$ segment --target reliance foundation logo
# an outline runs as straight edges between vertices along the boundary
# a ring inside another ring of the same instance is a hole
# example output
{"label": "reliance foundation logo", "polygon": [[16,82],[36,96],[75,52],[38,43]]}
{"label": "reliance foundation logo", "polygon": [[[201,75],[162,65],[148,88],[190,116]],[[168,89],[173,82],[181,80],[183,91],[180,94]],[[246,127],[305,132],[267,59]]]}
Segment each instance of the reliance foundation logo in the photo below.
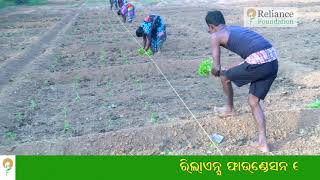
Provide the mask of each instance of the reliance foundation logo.
{"label": "reliance foundation logo", "polygon": [[15,156],[0,156],[0,163],[1,161],[0,170],[0,180],[15,180],[15,171],[16,167],[15,162]]}
{"label": "reliance foundation logo", "polygon": [[247,27],[297,27],[297,8],[287,7],[248,7],[244,9],[244,26]]}

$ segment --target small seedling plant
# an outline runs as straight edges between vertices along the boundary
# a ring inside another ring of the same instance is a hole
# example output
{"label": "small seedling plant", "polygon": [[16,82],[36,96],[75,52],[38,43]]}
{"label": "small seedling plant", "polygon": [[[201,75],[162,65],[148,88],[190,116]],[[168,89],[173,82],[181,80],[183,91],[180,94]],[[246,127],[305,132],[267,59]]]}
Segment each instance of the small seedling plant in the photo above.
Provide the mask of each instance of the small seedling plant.
{"label": "small seedling plant", "polygon": [[99,54],[99,63],[102,64],[106,65],[107,64],[106,57],[106,52],[102,50],[101,50]]}
{"label": "small seedling plant", "polygon": [[140,80],[134,80],[134,83],[136,86],[140,91],[140,92],[141,97],[144,93],[142,83]]}
{"label": "small seedling plant", "polygon": [[74,80],[74,85],[73,89],[75,93],[75,99],[74,97],[75,102],[80,102],[81,98],[79,94],[78,90],[80,86],[80,82],[81,80],[80,76],[77,75]]}
{"label": "small seedling plant", "polygon": [[151,115],[151,121],[152,123],[156,123],[158,121],[159,117],[157,113],[156,112],[152,112]]}
{"label": "small seedling plant", "polygon": [[70,131],[71,127],[71,126],[68,119],[69,109],[67,106],[64,106],[62,110],[62,111],[64,115],[64,120],[63,129],[64,133],[66,133]]}
{"label": "small seedling plant", "polygon": [[6,142],[9,143],[7,142],[11,142],[15,140],[16,140],[17,135],[16,134],[16,133],[12,131],[9,131],[5,132],[5,133],[4,137]]}
{"label": "small seedling plant", "polygon": [[21,122],[25,119],[25,114],[22,112],[17,112],[16,114],[15,112],[15,117],[16,121]]}
{"label": "small seedling plant", "polygon": [[36,110],[38,108],[38,104],[33,98],[30,102],[30,107],[32,110]]}

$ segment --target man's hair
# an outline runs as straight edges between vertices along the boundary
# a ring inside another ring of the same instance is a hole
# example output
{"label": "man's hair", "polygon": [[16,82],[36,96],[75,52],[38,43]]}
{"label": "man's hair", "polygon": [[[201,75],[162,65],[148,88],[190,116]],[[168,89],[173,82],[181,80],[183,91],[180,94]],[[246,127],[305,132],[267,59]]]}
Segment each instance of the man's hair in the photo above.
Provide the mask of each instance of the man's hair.
{"label": "man's hair", "polygon": [[144,33],[143,28],[140,26],[136,31],[137,38],[138,37],[142,37]]}
{"label": "man's hair", "polygon": [[223,15],[221,11],[216,10],[214,11],[209,11],[207,14],[206,18],[205,18],[207,25],[212,24],[216,26],[220,25],[221,24],[225,24],[225,20]]}

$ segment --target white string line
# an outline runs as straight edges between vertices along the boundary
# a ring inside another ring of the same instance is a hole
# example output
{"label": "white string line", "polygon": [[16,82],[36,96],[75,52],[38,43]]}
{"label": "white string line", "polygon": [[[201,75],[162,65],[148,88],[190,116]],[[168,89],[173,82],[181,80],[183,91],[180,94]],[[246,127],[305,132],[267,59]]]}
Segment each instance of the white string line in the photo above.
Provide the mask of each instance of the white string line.
{"label": "white string line", "polygon": [[[217,145],[212,139],[205,129],[202,127],[201,123],[200,123],[192,112],[181,97],[174,87],[173,87],[171,83],[167,78],[159,67],[151,56],[150,57],[148,53],[147,55],[148,57],[153,63],[164,78],[172,89],[177,96],[194,119],[206,135],[217,150],[220,155],[223,155],[222,151],[220,149]],[[143,48],[141,44],[139,42],[132,34],[124,24],[118,16],[118,19],[121,24],[125,29],[129,35],[133,38],[140,47],[141,48]],[[118,15],[113,11],[112,11],[115,16],[117,17]]]}

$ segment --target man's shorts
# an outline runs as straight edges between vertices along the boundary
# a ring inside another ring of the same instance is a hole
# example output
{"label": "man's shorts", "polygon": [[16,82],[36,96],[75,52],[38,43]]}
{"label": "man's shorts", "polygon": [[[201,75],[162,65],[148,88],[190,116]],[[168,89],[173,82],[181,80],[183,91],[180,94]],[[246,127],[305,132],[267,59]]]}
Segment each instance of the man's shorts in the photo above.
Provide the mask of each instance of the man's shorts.
{"label": "man's shorts", "polygon": [[259,98],[260,99],[264,100],[273,82],[277,76],[278,68],[278,62],[279,61],[276,60],[262,64],[249,64],[246,62],[243,63],[224,72],[223,73],[224,77],[225,76],[235,84],[239,87],[240,87],[246,84],[251,83],[249,93]]}

